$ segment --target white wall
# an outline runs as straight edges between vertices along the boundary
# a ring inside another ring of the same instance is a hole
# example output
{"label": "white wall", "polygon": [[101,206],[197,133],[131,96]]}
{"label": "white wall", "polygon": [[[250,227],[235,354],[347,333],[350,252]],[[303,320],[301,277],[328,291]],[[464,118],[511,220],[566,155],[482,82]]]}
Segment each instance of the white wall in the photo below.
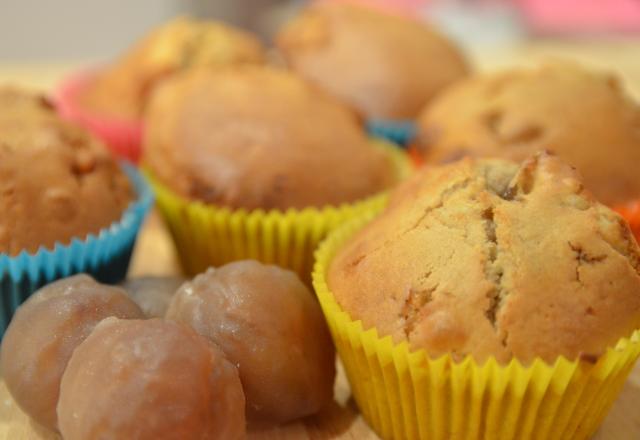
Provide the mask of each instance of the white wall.
{"label": "white wall", "polygon": [[119,52],[152,26],[180,13],[197,12],[205,5],[210,14],[224,19],[235,18],[237,6],[241,3],[251,3],[256,0],[0,0],[0,63],[31,61],[41,62],[108,58]]}
{"label": "white wall", "polygon": [[172,16],[180,10],[179,0],[4,0],[0,0],[0,62],[29,61],[75,60],[88,58],[97,59],[114,55],[150,27]]}

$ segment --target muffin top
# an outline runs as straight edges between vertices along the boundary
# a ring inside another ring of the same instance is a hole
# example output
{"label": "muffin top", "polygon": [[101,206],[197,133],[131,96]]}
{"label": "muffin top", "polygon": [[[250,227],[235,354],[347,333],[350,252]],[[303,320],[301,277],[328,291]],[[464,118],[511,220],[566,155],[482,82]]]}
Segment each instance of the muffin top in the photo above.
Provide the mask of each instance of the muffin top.
{"label": "muffin top", "polygon": [[129,181],[102,145],[81,129],[61,120],[43,96],[4,86],[0,88],[0,208],[0,253],[16,255],[23,250],[35,252],[41,245],[51,249],[56,242],[68,243],[73,237],[83,238],[90,233],[96,233],[120,218],[133,196]]}
{"label": "muffin top", "polygon": [[291,68],[356,108],[369,118],[396,119],[413,119],[427,102],[442,88],[465,75],[468,68],[462,55],[451,42],[421,22],[348,3],[325,2],[310,6],[284,28],[277,37],[277,45]]}
{"label": "muffin top", "polygon": [[149,95],[158,82],[175,72],[198,66],[206,66],[212,68],[229,64],[262,63],[264,58],[263,47],[257,38],[246,32],[215,21],[202,21],[181,17],[169,22],[155,29],[135,45],[117,61],[96,77],[96,80],[81,98],[85,106],[98,112],[135,120],[142,115]]}
{"label": "muffin top", "polygon": [[244,66],[215,71],[201,69],[189,71],[166,81],[151,101],[146,119],[147,132],[144,140],[145,163],[158,179],[180,195],[205,202],[236,208],[288,209],[341,204],[366,197],[390,186],[396,180],[387,154],[370,143],[355,115],[325,94],[288,72],[266,67]]}
{"label": "muffin top", "polygon": [[412,349],[425,349],[433,357],[448,353],[459,359],[469,354],[481,362],[494,355],[501,363],[514,357],[527,364],[537,357],[551,363],[561,354],[571,359],[579,356],[592,359],[640,326],[640,251],[625,221],[610,209],[596,202],[584,188],[574,169],[554,157],[543,154],[527,159],[522,165],[497,159],[465,159],[450,165],[425,169],[396,189],[385,212],[350,239],[333,260],[328,273],[329,285],[340,305],[355,319],[362,319],[365,328],[376,327],[381,335],[391,335],[396,342],[408,341]]}
{"label": "muffin top", "polygon": [[427,108],[420,117],[418,145],[427,161],[433,163],[455,160],[465,155],[499,157],[520,161],[542,148],[552,151],[577,168],[584,177],[584,182],[600,201],[612,205],[640,197],[640,174],[637,169],[640,158],[640,107],[624,93],[615,77],[609,74],[596,73],[566,62],[555,62],[531,69],[514,70],[474,77],[451,87]]}

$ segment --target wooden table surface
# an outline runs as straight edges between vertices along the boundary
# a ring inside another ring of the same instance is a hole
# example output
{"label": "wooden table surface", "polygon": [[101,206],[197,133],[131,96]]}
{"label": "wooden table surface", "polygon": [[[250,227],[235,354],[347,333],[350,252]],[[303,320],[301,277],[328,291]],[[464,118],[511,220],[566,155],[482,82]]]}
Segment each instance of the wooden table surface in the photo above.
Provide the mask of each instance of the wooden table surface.
{"label": "wooden table surface", "polygon": [[[489,53],[472,53],[476,65],[483,70],[498,68],[511,64],[530,63],[547,58],[569,58],[592,66],[615,70],[624,78],[628,88],[635,95],[640,97],[640,40],[585,42],[567,41],[540,41],[493,51]],[[378,437],[369,430],[350,398],[349,387],[340,368],[336,384],[336,402],[318,415],[293,424],[251,433],[249,439],[302,439],[337,439],[372,440]],[[166,231],[157,214],[153,213],[146,222],[137,244],[129,276],[174,274],[179,272],[174,249]],[[640,364],[632,373],[616,403],[595,438],[599,440],[640,440]],[[53,439],[58,437],[37,426],[15,405],[4,384],[0,380],[0,439],[12,440]],[[9,82],[44,89],[50,88],[58,83],[62,76],[80,64],[76,63],[66,63],[57,65],[0,65],[0,83]]]}

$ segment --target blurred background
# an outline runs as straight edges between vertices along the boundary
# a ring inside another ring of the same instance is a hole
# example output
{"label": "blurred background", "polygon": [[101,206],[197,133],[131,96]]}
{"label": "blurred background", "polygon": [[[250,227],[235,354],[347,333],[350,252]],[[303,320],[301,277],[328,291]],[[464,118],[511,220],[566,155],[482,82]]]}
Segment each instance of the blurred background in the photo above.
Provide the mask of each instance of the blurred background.
{"label": "blurred background", "polygon": [[[305,1],[297,0],[118,0],[103,1],[65,0],[45,2],[34,0],[0,0],[0,56],[3,60],[32,61],[111,57],[120,51],[151,27],[178,14],[217,18],[255,31],[266,38],[280,22],[293,13]],[[417,14],[437,22],[448,32],[468,46],[509,44],[526,37],[576,37],[630,35],[640,32],[640,0],[379,0],[370,1],[393,7],[411,9]]]}
{"label": "blurred background", "polygon": [[[613,66],[640,83],[640,50],[640,0],[369,0],[389,7],[409,10],[417,16],[432,21],[464,47],[478,67],[500,67],[505,64],[543,57],[569,57],[585,63]],[[12,78],[20,77],[21,68],[43,63],[52,68],[108,59],[121,52],[152,27],[178,14],[217,18],[250,29],[267,39],[277,26],[304,4],[304,0],[116,0],[105,1],[63,0],[46,2],[33,0],[0,0],[0,63]]]}
{"label": "blurred background", "polygon": [[99,1],[75,0],[42,1],[36,0],[0,0],[0,58],[4,61],[49,61],[110,58],[123,50],[152,27],[180,14],[215,18],[260,32],[264,36],[266,30],[271,28],[273,15],[294,8],[296,2],[285,0],[120,0]]}

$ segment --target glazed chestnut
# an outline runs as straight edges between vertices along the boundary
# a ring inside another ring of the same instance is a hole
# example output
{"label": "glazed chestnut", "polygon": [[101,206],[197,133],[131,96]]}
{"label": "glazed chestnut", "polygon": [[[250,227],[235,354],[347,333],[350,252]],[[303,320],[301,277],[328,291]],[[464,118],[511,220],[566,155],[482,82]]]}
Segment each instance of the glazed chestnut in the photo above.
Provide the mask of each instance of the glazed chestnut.
{"label": "glazed chestnut", "polygon": [[334,349],[319,306],[312,294],[293,272],[254,261],[239,261],[214,269],[210,269],[182,286],[173,298],[166,317],[187,324],[220,346],[229,360],[238,366],[247,401],[247,414],[251,422],[284,422],[315,413],[332,399],[335,365]]}
{"label": "glazed chestnut", "polygon": [[119,288],[99,284],[87,275],[77,275],[50,284],[42,288],[29,298],[16,312],[4,336],[0,358],[3,377],[9,391],[19,406],[41,425],[53,430],[57,429],[56,408],[61,378],[74,349],[87,337],[97,323],[110,316],[122,318],[143,318],[142,310]]}
{"label": "glazed chestnut", "polygon": [[191,439],[195,440],[218,439],[233,440],[244,439],[246,435],[244,397],[237,370],[212,343],[189,328],[178,323],[158,319],[142,320],[124,320],[109,318],[97,325],[93,332],[75,351],[62,378],[58,412],[60,430],[65,440],[124,439],[138,440],[157,439],[176,440]]}

